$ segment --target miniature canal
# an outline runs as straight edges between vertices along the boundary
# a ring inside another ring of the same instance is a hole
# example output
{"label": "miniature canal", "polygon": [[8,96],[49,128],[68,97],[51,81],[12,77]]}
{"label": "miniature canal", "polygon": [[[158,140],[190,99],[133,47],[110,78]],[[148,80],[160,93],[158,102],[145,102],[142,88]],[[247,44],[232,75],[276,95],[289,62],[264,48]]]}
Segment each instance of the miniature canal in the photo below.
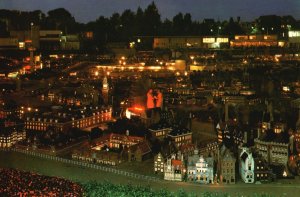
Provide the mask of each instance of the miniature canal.
{"label": "miniature canal", "polygon": [[154,189],[154,190],[165,189],[176,192],[180,189],[184,189],[185,191],[200,194],[208,191],[215,193],[222,192],[230,194],[234,196],[238,194],[249,196],[254,196],[255,193],[266,193],[272,196],[284,196],[293,197],[299,196],[300,190],[299,180],[292,184],[288,183],[284,183],[260,184],[261,185],[240,183],[233,185],[202,185],[184,182],[150,181],[141,180],[130,177],[88,168],[72,165],[50,160],[47,160],[15,152],[6,152],[0,151],[0,168],[13,168],[26,171],[29,171],[44,175],[62,177],[74,181],[83,183],[89,181],[103,182],[108,181],[117,184],[126,184],[148,186]]}

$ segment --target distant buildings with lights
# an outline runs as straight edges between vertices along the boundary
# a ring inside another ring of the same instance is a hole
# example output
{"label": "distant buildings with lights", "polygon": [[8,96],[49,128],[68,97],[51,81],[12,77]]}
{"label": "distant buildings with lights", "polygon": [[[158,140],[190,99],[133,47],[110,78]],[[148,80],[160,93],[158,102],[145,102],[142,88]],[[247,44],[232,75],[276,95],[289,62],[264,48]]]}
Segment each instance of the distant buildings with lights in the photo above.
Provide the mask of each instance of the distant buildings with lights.
{"label": "distant buildings with lights", "polygon": [[111,108],[91,107],[84,107],[80,108],[72,107],[65,109],[58,107],[49,112],[40,111],[26,114],[25,119],[25,128],[29,130],[46,131],[49,127],[61,132],[64,132],[71,128],[75,127],[81,129],[92,127],[99,124],[103,122],[110,121],[111,119],[112,112]]}
{"label": "distant buildings with lights", "polygon": [[72,34],[63,35],[60,30],[40,30],[39,26],[32,25],[30,30],[18,31],[10,31],[10,36],[5,38],[0,38],[0,49],[5,49],[22,50],[27,49],[32,46],[36,49],[47,50],[79,50],[80,48],[79,35]]}
{"label": "distant buildings with lights", "polygon": [[235,35],[232,39],[228,36],[168,36],[154,37],[153,42],[153,48],[156,49],[213,49],[236,48],[245,47],[249,48],[254,47],[299,47],[300,39],[300,31],[289,31],[287,39],[281,39],[275,34],[257,34]]}
{"label": "distant buildings with lights", "polygon": [[[299,47],[300,39],[300,31],[294,30],[290,30],[286,39],[281,39],[275,34],[256,34],[234,35],[233,39],[228,36],[167,36],[153,37],[153,43],[152,45],[153,49],[169,49],[173,50],[180,49],[221,49],[232,48],[249,47],[247,48],[256,47]],[[79,35],[73,34],[62,35],[62,32],[57,30],[39,30],[39,28],[34,26],[32,31],[10,31],[10,37],[0,38],[0,49],[18,49],[22,50],[26,49],[31,45],[37,49],[46,50],[71,50],[76,51],[80,50],[81,44],[79,37]],[[117,54],[117,57],[134,55],[136,51],[128,48],[126,43],[110,43],[106,46],[114,53]]]}
{"label": "distant buildings with lights", "polygon": [[205,37],[187,36],[167,36],[165,37],[155,37],[153,43],[153,48],[169,49],[190,48],[220,48],[228,47],[229,42],[229,38],[227,37],[221,37],[209,36]]}

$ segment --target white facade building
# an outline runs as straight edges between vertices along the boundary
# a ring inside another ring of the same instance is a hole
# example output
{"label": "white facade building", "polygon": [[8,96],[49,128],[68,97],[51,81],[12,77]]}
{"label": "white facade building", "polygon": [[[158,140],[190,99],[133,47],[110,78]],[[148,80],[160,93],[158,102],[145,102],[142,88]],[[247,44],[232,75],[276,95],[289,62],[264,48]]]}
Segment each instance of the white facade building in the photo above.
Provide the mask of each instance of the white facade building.
{"label": "white facade building", "polygon": [[245,183],[253,183],[255,182],[254,171],[254,159],[252,153],[249,149],[250,148],[243,147],[242,148],[239,158],[239,165],[240,175],[242,179]]}
{"label": "white facade building", "polygon": [[[189,157],[188,170],[188,180],[191,181],[208,184],[209,183],[213,183],[214,178],[213,165],[213,158],[210,157],[205,159],[204,160],[203,156],[199,156],[195,154],[190,159]],[[198,159],[195,163],[195,159],[198,158]]]}

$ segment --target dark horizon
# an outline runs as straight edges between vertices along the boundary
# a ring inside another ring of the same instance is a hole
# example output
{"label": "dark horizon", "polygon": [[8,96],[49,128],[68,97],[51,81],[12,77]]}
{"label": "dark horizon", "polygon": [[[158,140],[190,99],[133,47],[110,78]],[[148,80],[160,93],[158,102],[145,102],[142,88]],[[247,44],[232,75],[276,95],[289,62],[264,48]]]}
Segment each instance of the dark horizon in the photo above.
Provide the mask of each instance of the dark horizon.
{"label": "dark horizon", "polygon": [[[185,13],[190,13],[193,20],[201,21],[206,18],[212,18],[216,20],[229,20],[230,17],[236,18],[241,16],[241,21],[252,21],[260,16],[267,15],[280,15],[278,16],[292,15],[297,21],[300,17],[300,1],[296,0],[271,0],[272,4],[269,2],[258,0],[246,0],[242,1],[236,0],[227,0],[225,4],[223,0],[189,0],[185,1],[177,0],[166,0],[162,1],[154,1],[158,9],[162,19],[163,20],[167,18],[171,20],[174,16],[180,12]],[[144,9],[154,0],[128,0],[124,1],[112,0],[87,0],[89,1],[73,0],[71,4],[69,0],[45,0],[41,1],[37,0],[27,0],[26,4],[21,0],[2,0],[1,5],[1,9],[28,11],[40,10],[45,13],[51,10],[59,8],[64,8],[70,12],[77,22],[86,23],[94,21],[100,16],[109,17],[116,12],[121,14],[124,10],[129,9],[135,12],[139,6]]]}

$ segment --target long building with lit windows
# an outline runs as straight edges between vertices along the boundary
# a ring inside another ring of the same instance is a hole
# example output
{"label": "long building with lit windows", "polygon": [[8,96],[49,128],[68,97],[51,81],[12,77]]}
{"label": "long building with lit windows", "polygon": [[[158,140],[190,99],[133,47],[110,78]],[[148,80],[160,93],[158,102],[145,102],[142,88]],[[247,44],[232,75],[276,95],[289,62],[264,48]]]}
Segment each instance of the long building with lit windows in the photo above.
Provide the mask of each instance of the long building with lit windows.
{"label": "long building with lit windows", "polygon": [[[287,42],[283,40],[278,39],[278,35],[260,34],[254,35],[235,35],[233,39],[230,39],[229,36],[166,36],[154,37],[153,42],[153,48],[156,49],[220,49],[224,48],[255,47],[287,47]],[[298,43],[297,39],[299,36],[297,30],[289,32],[290,39],[290,43]]]}
{"label": "long building with lit windows", "polygon": [[80,108],[72,109],[74,108],[65,109],[61,109],[54,112],[40,112],[29,114],[25,118],[25,129],[30,130],[42,131],[46,131],[50,127],[54,128],[55,130],[60,132],[64,132],[71,128],[77,128],[82,129],[95,126],[103,122],[110,121],[112,116],[112,108],[90,107],[84,107]]}
{"label": "long building with lit windows", "polygon": [[225,48],[229,46],[229,40],[228,36],[163,36],[159,37],[155,37],[153,43],[153,48],[170,49],[191,48]]}
{"label": "long building with lit windows", "polygon": [[277,35],[235,35],[234,39],[230,41],[230,47],[234,47],[232,48],[239,47],[271,47],[284,46],[284,43],[280,42],[279,41]]}

